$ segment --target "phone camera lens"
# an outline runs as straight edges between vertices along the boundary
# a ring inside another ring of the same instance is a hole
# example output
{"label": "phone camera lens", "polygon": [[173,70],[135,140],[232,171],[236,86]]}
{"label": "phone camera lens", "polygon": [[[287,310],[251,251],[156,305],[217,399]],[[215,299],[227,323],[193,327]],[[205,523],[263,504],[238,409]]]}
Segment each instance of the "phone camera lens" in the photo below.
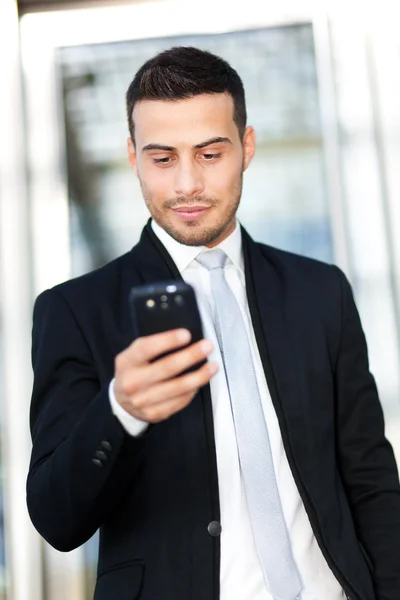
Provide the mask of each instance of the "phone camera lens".
{"label": "phone camera lens", "polygon": [[176,295],[175,297],[175,301],[178,306],[183,306],[184,304],[184,298],[180,295]]}
{"label": "phone camera lens", "polygon": [[168,296],[164,295],[162,295],[160,299],[161,299],[162,302],[166,303],[168,300]]}
{"label": "phone camera lens", "polygon": [[161,308],[163,309],[167,309],[168,307],[168,303],[164,302],[161,303]]}

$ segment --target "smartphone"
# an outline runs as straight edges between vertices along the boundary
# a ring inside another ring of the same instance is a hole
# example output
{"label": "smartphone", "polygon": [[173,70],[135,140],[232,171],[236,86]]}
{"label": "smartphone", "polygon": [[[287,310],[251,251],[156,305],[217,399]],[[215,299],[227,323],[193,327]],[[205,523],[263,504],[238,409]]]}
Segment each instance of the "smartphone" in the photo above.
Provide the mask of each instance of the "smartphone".
{"label": "smartphone", "polygon": [[[167,281],[148,285],[143,285],[132,288],[129,297],[130,309],[134,336],[136,338],[181,328],[189,330],[191,334],[191,340],[186,346],[180,347],[179,350],[204,338],[200,315],[194,290],[192,286],[182,281]],[[206,359],[188,369],[185,373],[195,370],[206,363]],[[177,350],[158,355],[154,360],[157,360]]]}

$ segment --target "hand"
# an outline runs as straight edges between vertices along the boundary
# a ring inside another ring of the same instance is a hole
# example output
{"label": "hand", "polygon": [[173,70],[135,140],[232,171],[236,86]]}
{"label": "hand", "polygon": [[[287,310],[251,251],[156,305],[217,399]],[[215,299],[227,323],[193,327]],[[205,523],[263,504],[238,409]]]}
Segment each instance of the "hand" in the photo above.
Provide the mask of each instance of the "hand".
{"label": "hand", "polygon": [[[213,351],[212,343],[207,340],[202,340],[183,349],[178,349],[190,342],[190,331],[180,329],[166,332],[136,339],[127,349],[117,355],[115,362],[115,371],[114,392],[117,402],[129,413],[136,418],[145,422],[154,423],[164,420],[187,406],[201,387],[209,382],[211,378],[218,370],[218,364],[214,362],[208,362],[193,372],[182,375],[182,372],[202,361]],[[174,353],[152,362],[156,357],[171,350],[176,350]]]}

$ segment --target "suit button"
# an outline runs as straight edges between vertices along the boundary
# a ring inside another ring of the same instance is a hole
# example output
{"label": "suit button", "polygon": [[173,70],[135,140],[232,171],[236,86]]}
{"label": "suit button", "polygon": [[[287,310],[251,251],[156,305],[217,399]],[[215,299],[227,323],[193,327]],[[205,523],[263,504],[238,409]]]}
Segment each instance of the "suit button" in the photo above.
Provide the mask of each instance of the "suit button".
{"label": "suit button", "polygon": [[111,445],[108,441],[104,440],[100,444],[102,448],[108,451],[110,451],[112,450],[112,446]]}
{"label": "suit button", "polygon": [[95,457],[96,457],[101,460],[107,460],[108,458],[107,454],[104,452],[100,450],[98,450],[97,452],[96,450]]}
{"label": "suit button", "polygon": [[208,533],[213,537],[218,537],[221,533],[222,529],[221,524],[217,521],[211,521],[208,526],[207,529],[208,529]]}
{"label": "suit button", "polygon": [[92,461],[95,465],[99,467],[103,467],[104,465],[102,461],[99,459],[95,458],[93,459],[92,460]]}

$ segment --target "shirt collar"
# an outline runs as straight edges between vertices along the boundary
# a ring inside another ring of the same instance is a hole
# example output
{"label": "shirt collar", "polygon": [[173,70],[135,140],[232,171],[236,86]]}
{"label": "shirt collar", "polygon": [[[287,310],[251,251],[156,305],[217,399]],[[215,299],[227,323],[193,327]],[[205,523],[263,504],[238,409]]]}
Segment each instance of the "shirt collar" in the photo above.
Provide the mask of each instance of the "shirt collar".
{"label": "shirt collar", "polygon": [[[201,252],[211,250],[204,246],[188,246],[180,243],[173,238],[161,227],[152,218],[151,225],[153,230],[170,255],[181,274]],[[240,225],[236,219],[236,225],[234,230],[230,235],[214,248],[220,248],[225,252],[232,263],[244,273],[244,263],[242,247],[242,237]]]}

